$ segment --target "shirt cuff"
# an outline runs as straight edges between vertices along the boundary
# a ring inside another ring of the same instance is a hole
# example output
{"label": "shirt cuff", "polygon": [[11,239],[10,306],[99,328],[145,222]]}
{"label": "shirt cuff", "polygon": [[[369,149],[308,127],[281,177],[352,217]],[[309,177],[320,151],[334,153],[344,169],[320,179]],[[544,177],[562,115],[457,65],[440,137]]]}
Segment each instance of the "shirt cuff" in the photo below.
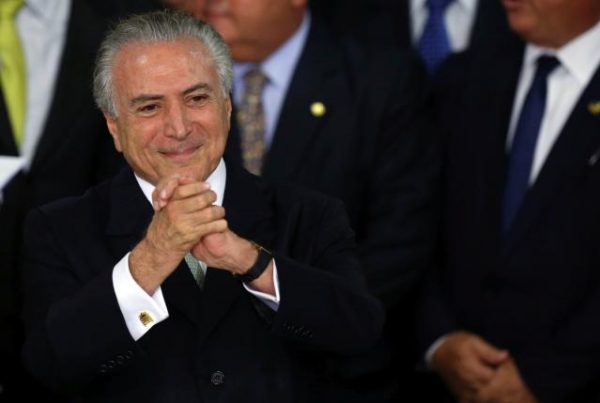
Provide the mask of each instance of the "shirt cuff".
{"label": "shirt cuff", "polygon": [[168,311],[160,286],[152,296],[146,293],[133,278],[130,271],[128,258],[131,253],[127,253],[113,268],[112,277],[113,285],[119,306],[126,323],[126,325],[133,339],[137,341],[149,330],[155,325],[169,317]]}
{"label": "shirt cuff", "polygon": [[250,293],[258,298],[272,310],[277,311],[280,303],[280,298],[279,285],[276,262],[274,258],[273,261],[273,280],[275,292],[275,296],[254,290],[246,284],[242,283],[245,289]]}
{"label": "shirt cuff", "polygon": [[435,353],[440,346],[445,340],[446,339],[446,335],[442,335],[444,336],[439,337],[427,350],[425,354],[425,362],[428,369],[431,370],[432,368],[432,361],[434,353]]}

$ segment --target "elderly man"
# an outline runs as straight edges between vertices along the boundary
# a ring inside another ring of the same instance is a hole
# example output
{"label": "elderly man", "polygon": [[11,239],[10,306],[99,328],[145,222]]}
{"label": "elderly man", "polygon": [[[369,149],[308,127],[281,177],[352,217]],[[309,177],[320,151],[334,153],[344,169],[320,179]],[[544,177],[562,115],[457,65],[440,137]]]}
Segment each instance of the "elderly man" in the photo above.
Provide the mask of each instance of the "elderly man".
{"label": "elderly man", "polygon": [[600,322],[599,229],[600,181],[598,158],[600,145],[600,3],[596,0],[503,0],[511,28],[521,38],[498,48],[480,49],[453,60],[440,74],[437,99],[445,135],[447,160],[444,235],[444,265],[432,283],[423,318],[423,341],[433,366],[459,401],[488,402],[593,402],[600,392]]}
{"label": "elderly man", "polygon": [[23,356],[30,371],[46,384],[69,391],[67,395],[95,401],[195,402],[204,401],[241,402],[343,401],[328,373],[329,363],[338,357],[364,349],[378,337],[382,323],[382,307],[367,292],[353,253],[354,243],[341,204],[317,194],[286,186],[274,186],[241,170],[227,167],[222,158],[229,128],[231,63],[227,47],[210,27],[186,15],[173,12],[158,12],[129,18],[118,25],[105,39],[98,57],[95,75],[95,97],[105,116],[116,147],[130,165],[109,182],[91,190],[82,197],[65,200],[37,209],[29,216],[26,233],[28,256],[25,315],[28,332]]}

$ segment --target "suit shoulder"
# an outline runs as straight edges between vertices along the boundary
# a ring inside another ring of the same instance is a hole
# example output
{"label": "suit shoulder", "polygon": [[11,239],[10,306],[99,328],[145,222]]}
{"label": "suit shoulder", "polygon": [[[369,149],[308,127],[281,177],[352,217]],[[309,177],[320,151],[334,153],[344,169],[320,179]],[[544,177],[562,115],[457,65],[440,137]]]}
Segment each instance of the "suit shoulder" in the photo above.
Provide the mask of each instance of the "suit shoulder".
{"label": "suit shoulder", "polygon": [[52,222],[63,223],[76,222],[82,220],[85,216],[87,220],[90,217],[100,220],[105,216],[106,208],[101,206],[107,206],[109,182],[104,182],[87,190],[84,194],[60,199],[42,205],[31,211],[28,215],[28,221],[32,220],[31,216],[43,216],[48,217]]}
{"label": "suit shoulder", "polygon": [[269,181],[261,179],[262,185],[273,197],[273,199],[277,206],[284,208],[295,205],[315,209],[344,209],[343,202],[337,198],[327,195],[316,190],[311,189],[285,181]]}

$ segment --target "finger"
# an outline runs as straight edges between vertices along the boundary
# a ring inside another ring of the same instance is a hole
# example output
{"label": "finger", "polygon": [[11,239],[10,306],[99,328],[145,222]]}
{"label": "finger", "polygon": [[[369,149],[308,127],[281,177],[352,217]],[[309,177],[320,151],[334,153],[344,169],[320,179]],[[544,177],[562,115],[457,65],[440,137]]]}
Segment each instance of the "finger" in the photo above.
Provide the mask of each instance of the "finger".
{"label": "finger", "polygon": [[225,211],[223,207],[217,206],[211,206],[200,211],[193,215],[193,217],[190,221],[190,225],[194,226],[198,226],[206,224],[223,219],[225,216]]}
{"label": "finger", "polygon": [[175,175],[160,182],[156,187],[152,194],[152,201],[153,207],[155,211],[159,211],[165,206],[175,190],[178,185],[178,179]]}
{"label": "finger", "polygon": [[223,219],[217,220],[202,224],[197,227],[197,231],[201,234],[198,239],[198,243],[204,237],[211,234],[222,233],[228,229],[228,225],[227,220]]}
{"label": "finger", "polygon": [[185,184],[181,184],[177,187],[173,193],[172,198],[173,200],[189,198],[190,197],[195,196],[210,190],[210,185],[206,182],[192,182]]}
{"label": "finger", "polygon": [[174,216],[183,215],[188,215],[192,214],[195,215],[203,210],[220,206],[213,205],[217,197],[213,191],[208,190],[202,193],[183,199],[172,199],[170,202],[169,208]]}

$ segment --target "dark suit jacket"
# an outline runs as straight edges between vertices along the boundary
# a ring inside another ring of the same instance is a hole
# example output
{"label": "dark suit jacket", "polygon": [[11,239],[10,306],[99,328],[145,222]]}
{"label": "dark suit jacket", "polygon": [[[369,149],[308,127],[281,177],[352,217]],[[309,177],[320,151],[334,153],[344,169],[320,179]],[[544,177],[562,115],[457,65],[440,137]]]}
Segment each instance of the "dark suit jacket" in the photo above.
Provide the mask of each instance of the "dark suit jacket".
{"label": "dark suit jacket", "polygon": [[[110,19],[129,12],[149,9],[157,6],[145,0],[110,0],[99,2],[92,0],[77,0],[72,2],[63,53],[48,114],[31,167],[26,174],[20,174],[2,190],[3,200],[0,206],[0,305],[0,401],[23,401],[30,393],[33,400],[41,396],[48,401],[47,391],[39,391],[35,385],[25,385],[28,381],[20,369],[19,356],[22,340],[22,332],[18,317],[20,306],[20,289],[17,270],[21,246],[23,218],[28,208],[59,198],[83,193],[87,188],[116,173],[123,164],[122,158],[115,152],[102,115],[95,107],[92,97],[91,83],[93,63],[98,45]],[[2,94],[0,92],[0,155],[18,155]]]}
{"label": "dark suit jacket", "polygon": [[588,389],[599,390],[600,351],[600,273],[598,269],[600,233],[600,167],[592,156],[597,156],[600,149],[600,115],[591,113],[588,104],[600,100],[600,69],[595,75],[576,105],[552,149],[538,177],[527,195],[507,238],[501,235],[501,207],[507,161],[505,153],[507,132],[523,54],[523,44],[515,40],[498,49],[472,53],[451,60],[446,70],[442,70],[436,94],[437,110],[441,111],[440,127],[445,131],[445,155],[446,167],[443,252],[443,266],[436,277],[424,306],[423,347],[427,346],[436,338],[452,330],[465,329],[480,335],[492,343],[511,352],[526,382],[542,402],[592,402]]}
{"label": "dark suit jacket", "polygon": [[[63,197],[82,193],[90,186],[116,172],[121,164],[121,159],[114,150],[101,113],[95,108],[91,93],[91,83],[92,65],[96,50],[107,22],[93,13],[85,1],[72,1],[64,48],[51,105],[30,170],[25,174],[18,175],[3,191],[3,201],[0,207],[0,292],[2,299],[0,303],[0,381],[4,386],[3,399],[15,389],[7,383],[17,383],[5,378],[14,378],[18,372],[17,360],[21,339],[17,318],[19,307],[17,271],[24,213],[32,206]],[[0,155],[17,155],[18,151],[14,142],[4,103],[4,97],[0,93]],[[16,390],[14,398],[20,400],[29,388]]]}
{"label": "dark suit jacket", "polygon": [[128,167],[110,181],[91,190],[82,197],[68,199],[32,211],[26,227],[26,241],[30,259],[25,273],[26,291],[25,315],[28,328],[24,357],[28,369],[47,384],[74,388],[88,401],[210,402],[282,402],[343,401],[329,375],[330,360],[368,347],[378,337],[383,321],[383,310],[379,302],[368,294],[357,261],[353,256],[354,240],[341,204],[321,195],[289,186],[272,186],[244,171],[228,168],[224,201],[230,229],[273,250],[280,284],[281,304],[275,314],[243,289],[239,281],[225,271],[209,268],[204,290],[200,292],[184,262],[163,284],[162,289],[170,316],[135,343],[129,334],[117,303],[112,284],[112,268],[141,239],[152,216],[152,210]]}
{"label": "dark suit jacket", "polygon": [[[292,79],[276,125],[273,142],[265,158],[262,176],[273,180],[293,182],[340,198],[346,205],[359,247],[359,254],[370,288],[390,307],[395,306],[414,286],[429,261],[435,221],[434,192],[439,166],[434,142],[423,121],[423,108],[425,97],[425,76],[414,54],[380,49],[367,49],[351,41],[338,40],[319,21],[315,19]],[[236,164],[241,164],[239,136],[234,122],[225,154]],[[311,114],[312,102],[323,102],[327,112],[320,117]]]}
{"label": "dark suit jacket", "polygon": [[[412,52],[363,47],[355,42],[336,38],[315,18],[291,82],[276,125],[273,142],[264,162],[263,176],[272,180],[289,181],[327,193],[341,199],[346,205],[359,248],[359,256],[370,290],[385,303],[389,318],[383,340],[373,352],[340,370],[354,388],[358,388],[368,395],[372,392],[386,397],[393,383],[408,377],[399,373],[413,370],[414,354],[413,296],[423,274],[430,265],[437,223],[437,182],[439,166],[436,144],[423,119],[426,81],[419,60]],[[239,164],[241,159],[238,134],[234,123],[228,144],[227,155]],[[325,105],[326,113],[321,117],[313,116],[310,111],[311,104],[318,101]],[[370,380],[358,381],[357,378],[368,374]],[[371,401],[382,398],[370,395]]]}

